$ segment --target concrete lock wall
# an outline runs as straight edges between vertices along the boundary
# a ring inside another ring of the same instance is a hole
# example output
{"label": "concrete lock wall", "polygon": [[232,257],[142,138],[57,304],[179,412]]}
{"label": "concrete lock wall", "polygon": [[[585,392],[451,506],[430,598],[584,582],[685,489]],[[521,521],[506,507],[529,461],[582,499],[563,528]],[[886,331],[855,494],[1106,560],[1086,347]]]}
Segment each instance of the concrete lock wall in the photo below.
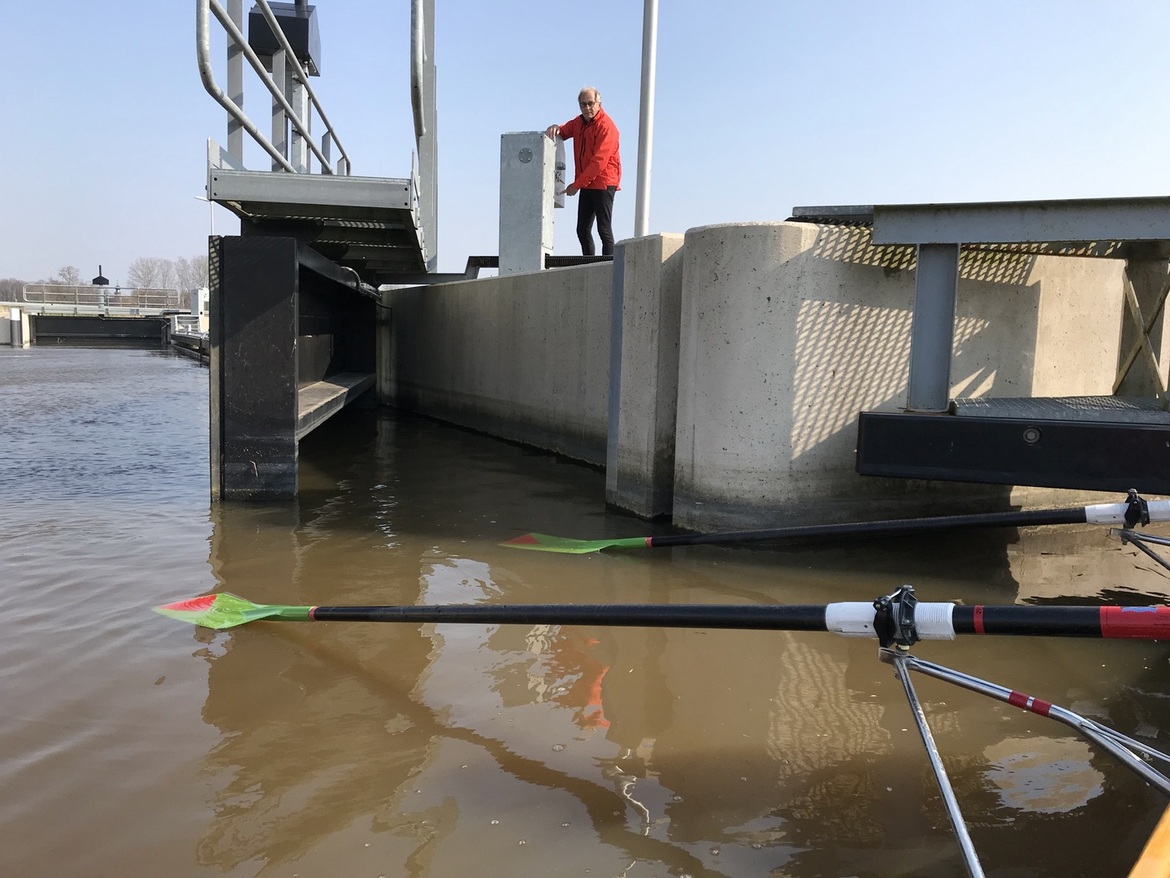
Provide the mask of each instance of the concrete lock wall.
{"label": "concrete lock wall", "polygon": [[677,234],[666,234],[619,242],[615,249],[614,298],[612,303],[609,420],[609,437],[606,465],[606,498],[609,503],[649,518],[668,517],[673,512],[674,468],[684,236]]}
{"label": "concrete lock wall", "polygon": [[574,268],[519,274],[392,291],[387,295],[392,308],[387,393],[395,405],[599,465],[605,462],[608,425],[609,320],[611,285],[611,265],[598,264]]}
{"label": "concrete lock wall", "polygon": [[[867,229],[792,223],[762,223],[711,226],[617,243],[615,262],[388,292],[392,310],[382,395],[394,404],[606,467],[606,501],[647,517],[669,516],[679,526],[701,530],[979,510],[1014,503],[1080,503],[1068,491],[862,477],[854,472],[857,413],[862,410],[899,411],[906,401],[914,278],[914,249],[871,246]],[[1106,395],[1112,393],[1123,308],[1122,261],[965,251],[961,260],[952,373],[952,397]]]}
{"label": "concrete lock wall", "polygon": [[[873,247],[866,229],[779,223],[703,227],[687,232],[684,250],[682,321],[673,518],[678,526],[701,529],[971,510],[979,501],[1002,502],[1011,493],[1006,487],[863,477],[853,471],[858,411],[900,411],[906,400],[914,279],[914,250],[906,247]],[[1122,305],[1122,264],[1118,261],[965,252],[961,260],[952,373],[952,397],[1111,394],[1116,364]],[[1011,496],[1037,502],[1059,496],[1059,492],[1031,489]]]}

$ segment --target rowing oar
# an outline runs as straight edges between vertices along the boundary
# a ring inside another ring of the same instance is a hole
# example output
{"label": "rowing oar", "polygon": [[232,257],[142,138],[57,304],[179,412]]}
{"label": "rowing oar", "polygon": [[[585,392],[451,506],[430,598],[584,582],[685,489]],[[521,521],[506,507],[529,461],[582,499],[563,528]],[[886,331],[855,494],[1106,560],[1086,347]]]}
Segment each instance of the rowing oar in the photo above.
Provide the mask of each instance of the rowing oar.
{"label": "rowing oar", "polygon": [[[230,593],[217,593],[155,607],[155,612],[206,628],[226,629],[257,621],[455,623],[745,629],[764,630],[825,631],[847,636],[880,637],[881,611],[876,602],[840,602],[821,605],[782,605],[656,604],[634,605],[584,604],[381,606],[295,606],[253,603]],[[964,606],[943,602],[915,602],[913,612],[914,639],[949,640],[960,634],[1016,635],[1148,639],[1170,638],[1170,607],[1068,606]]]}
{"label": "rowing oar", "polygon": [[762,530],[652,536],[607,539],[585,540],[531,533],[505,541],[501,545],[520,549],[575,554],[585,554],[613,548],[630,549],[757,541],[803,540],[850,537],[900,536],[965,528],[1018,527],[1083,523],[1133,526],[1154,521],[1170,521],[1170,500],[1145,501],[1132,494],[1128,502],[1049,510],[1033,510],[812,525],[801,525]]}

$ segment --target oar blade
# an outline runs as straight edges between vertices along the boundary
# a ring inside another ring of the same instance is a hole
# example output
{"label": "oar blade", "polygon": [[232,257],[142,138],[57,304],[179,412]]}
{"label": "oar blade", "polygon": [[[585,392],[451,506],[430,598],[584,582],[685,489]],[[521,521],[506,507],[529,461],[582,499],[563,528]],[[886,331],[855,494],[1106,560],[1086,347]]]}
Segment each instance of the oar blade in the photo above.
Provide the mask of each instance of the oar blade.
{"label": "oar blade", "polygon": [[252,621],[277,615],[281,607],[258,605],[233,594],[225,593],[212,594],[155,607],[153,609],[160,614],[199,626],[214,629],[225,629],[235,627]]}
{"label": "oar blade", "polygon": [[504,542],[499,545],[515,548],[547,552],[570,554],[584,554],[596,552],[609,548],[641,548],[649,545],[645,537],[593,540],[584,540],[534,533],[530,533]]}

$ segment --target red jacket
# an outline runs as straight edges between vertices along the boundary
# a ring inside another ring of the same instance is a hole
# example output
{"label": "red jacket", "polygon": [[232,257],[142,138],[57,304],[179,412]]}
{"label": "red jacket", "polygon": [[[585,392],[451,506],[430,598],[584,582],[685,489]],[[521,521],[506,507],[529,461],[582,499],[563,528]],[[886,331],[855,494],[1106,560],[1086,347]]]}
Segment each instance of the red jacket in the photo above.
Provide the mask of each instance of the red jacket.
{"label": "red jacket", "polygon": [[566,140],[574,139],[575,177],[571,184],[578,189],[605,189],[611,186],[620,188],[621,168],[619,149],[619,132],[612,119],[599,107],[593,119],[587,123],[580,115],[560,126],[560,136]]}

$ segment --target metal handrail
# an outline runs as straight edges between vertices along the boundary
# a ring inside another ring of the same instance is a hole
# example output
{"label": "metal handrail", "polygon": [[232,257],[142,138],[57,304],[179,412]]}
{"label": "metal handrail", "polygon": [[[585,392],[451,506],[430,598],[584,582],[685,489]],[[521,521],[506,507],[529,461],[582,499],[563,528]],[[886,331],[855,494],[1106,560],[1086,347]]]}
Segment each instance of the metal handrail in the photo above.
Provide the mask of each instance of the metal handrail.
{"label": "metal handrail", "polygon": [[129,288],[83,285],[41,284],[24,284],[21,295],[23,303],[50,306],[103,306],[114,305],[125,308],[152,308],[161,309],[181,307],[182,294],[176,289],[146,288]]}
{"label": "metal handrail", "polygon": [[268,155],[287,172],[299,172],[246,115],[241,107],[225,94],[215,80],[211,61],[209,27],[209,12],[214,13],[228,37],[248,60],[272,96],[280,105],[294,129],[302,138],[321,164],[321,174],[349,175],[351,161],[308,81],[308,76],[279,25],[266,0],[255,0],[286,56],[286,63],[290,63],[326,130],[322,138],[323,145],[331,140],[341,154],[335,171],[327,154],[314,140],[308,128],[285,97],[282,87],[273,80],[260,59],[248,44],[247,39],[217,0],[197,0],[197,61],[204,88],[241,126]]}

